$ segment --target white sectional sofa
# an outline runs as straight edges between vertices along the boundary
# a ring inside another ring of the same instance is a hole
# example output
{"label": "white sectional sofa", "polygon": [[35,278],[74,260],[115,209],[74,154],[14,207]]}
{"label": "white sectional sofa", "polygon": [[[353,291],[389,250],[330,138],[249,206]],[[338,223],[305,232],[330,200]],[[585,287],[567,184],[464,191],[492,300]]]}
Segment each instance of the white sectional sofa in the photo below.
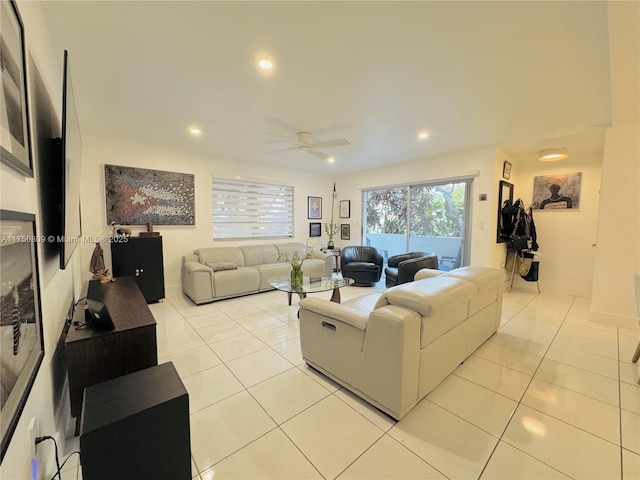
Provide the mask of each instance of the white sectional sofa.
{"label": "white sectional sofa", "polygon": [[497,269],[473,266],[460,268],[446,273],[437,270],[423,269],[416,274],[415,281],[390,288],[381,293],[370,294],[339,304],[322,299],[309,297],[300,301],[299,319],[302,355],[307,364],[318,370],[393,417],[399,419],[405,415],[498,329],[500,323],[504,273]]}
{"label": "white sectional sofa", "polygon": [[[285,256],[291,258],[296,251],[301,258],[305,257],[306,245],[301,243],[287,243],[283,244],[248,245],[232,247],[211,247],[195,250],[193,254],[182,256],[182,291],[197,304],[207,303],[219,300],[273,289],[268,283],[269,278],[287,276],[290,271],[290,265],[285,261]],[[307,276],[331,276],[333,267],[333,257],[318,250],[312,250],[310,258],[305,259],[302,265],[303,274]]]}

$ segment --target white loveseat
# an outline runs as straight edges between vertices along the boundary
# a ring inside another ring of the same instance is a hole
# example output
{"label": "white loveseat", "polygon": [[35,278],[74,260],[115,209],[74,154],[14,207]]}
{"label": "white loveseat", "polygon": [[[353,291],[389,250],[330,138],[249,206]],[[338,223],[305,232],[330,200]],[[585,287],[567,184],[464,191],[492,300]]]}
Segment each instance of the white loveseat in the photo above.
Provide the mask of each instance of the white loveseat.
{"label": "white loveseat", "polygon": [[[193,254],[182,256],[182,291],[197,304],[205,303],[274,289],[268,283],[269,278],[287,276],[291,268],[285,257],[292,258],[295,251],[302,259],[305,255],[306,245],[301,243],[249,245],[230,247],[211,247],[195,250]],[[305,259],[302,265],[303,274],[307,276],[332,276],[333,257],[318,250],[312,250],[310,258]]]}
{"label": "white loveseat", "polygon": [[322,299],[309,297],[299,302],[300,331],[302,355],[307,364],[318,370],[393,417],[399,419],[405,415],[498,329],[500,323],[504,273],[497,269],[473,266],[460,268],[446,273],[437,270],[423,269],[416,274],[415,281],[390,288],[381,293],[370,294],[339,304]]}

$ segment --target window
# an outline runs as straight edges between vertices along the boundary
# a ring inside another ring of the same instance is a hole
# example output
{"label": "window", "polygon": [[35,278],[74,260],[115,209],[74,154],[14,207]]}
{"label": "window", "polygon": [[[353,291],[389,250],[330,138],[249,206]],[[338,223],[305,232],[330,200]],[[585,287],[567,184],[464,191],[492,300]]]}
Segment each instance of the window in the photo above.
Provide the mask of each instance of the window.
{"label": "window", "polygon": [[281,238],[286,237],[293,237],[293,187],[236,180],[219,179],[214,177],[212,181],[213,203],[213,239]]}
{"label": "window", "polygon": [[390,256],[413,251],[420,251],[437,253],[440,269],[447,270],[466,264],[464,245],[469,244],[465,240],[467,233],[467,222],[471,181],[466,179],[445,183],[427,183],[369,190],[364,192],[364,243],[378,248],[386,258]]}

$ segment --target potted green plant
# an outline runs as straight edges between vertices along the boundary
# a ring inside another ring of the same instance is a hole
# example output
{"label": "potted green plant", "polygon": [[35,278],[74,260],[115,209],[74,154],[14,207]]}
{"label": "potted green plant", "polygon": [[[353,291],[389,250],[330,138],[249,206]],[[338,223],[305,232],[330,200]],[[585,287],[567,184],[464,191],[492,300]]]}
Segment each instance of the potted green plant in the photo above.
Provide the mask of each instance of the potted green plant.
{"label": "potted green plant", "polygon": [[334,249],[334,245],[333,236],[337,234],[339,230],[339,225],[332,223],[325,223],[325,231],[329,237],[329,239],[327,243],[327,247],[328,249],[332,250]]}
{"label": "potted green plant", "polygon": [[310,258],[312,254],[312,247],[308,245],[306,246],[304,256],[301,256],[296,250],[290,257],[287,252],[281,253],[278,257],[278,261],[285,261],[290,264],[291,268],[290,280],[292,286],[302,285],[303,279],[302,265],[305,259]]}

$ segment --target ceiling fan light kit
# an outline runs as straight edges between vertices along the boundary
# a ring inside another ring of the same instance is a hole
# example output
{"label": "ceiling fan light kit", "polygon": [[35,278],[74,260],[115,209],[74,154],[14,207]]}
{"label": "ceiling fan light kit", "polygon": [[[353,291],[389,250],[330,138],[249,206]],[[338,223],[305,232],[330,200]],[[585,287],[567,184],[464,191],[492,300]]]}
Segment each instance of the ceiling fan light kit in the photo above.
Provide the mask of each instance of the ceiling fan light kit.
{"label": "ceiling fan light kit", "polygon": [[539,153],[538,158],[539,161],[547,162],[563,160],[568,158],[568,150],[564,146],[560,148],[553,148],[541,150]]}

